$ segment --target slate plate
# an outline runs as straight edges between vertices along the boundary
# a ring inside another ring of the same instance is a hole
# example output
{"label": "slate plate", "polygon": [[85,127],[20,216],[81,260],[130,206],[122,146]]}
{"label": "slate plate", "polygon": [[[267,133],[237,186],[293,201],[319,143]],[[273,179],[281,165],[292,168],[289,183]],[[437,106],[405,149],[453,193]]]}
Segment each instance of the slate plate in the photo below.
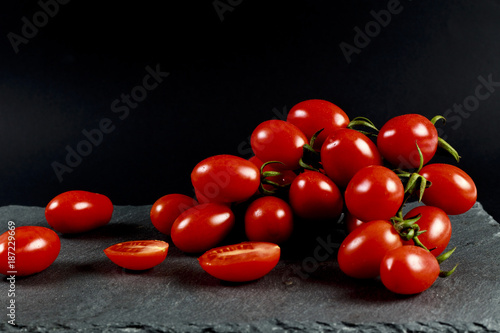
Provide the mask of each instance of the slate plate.
{"label": "slate plate", "polygon": [[[282,260],[270,274],[255,282],[244,284],[223,283],[205,273],[198,265],[196,256],[185,255],[171,246],[166,261],[151,270],[135,273],[121,269],[106,258],[102,250],[117,242],[135,239],[170,239],[155,230],[149,219],[150,206],[116,206],[111,222],[107,226],[82,235],[61,237],[62,247],[59,257],[46,271],[26,278],[18,277],[15,282],[16,326],[9,325],[6,307],[12,297],[7,297],[9,284],[4,276],[0,284],[0,308],[4,309],[0,331],[15,331],[148,332],[391,332],[500,332],[500,225],[484,211],[479,202],[470,211],[462,215],[452,217],[453,231],[450,247],[457,246],[457,250],[443,268],[451,268],[457,261],[460,265],[454,275],[447,279],[439,279],[428,291],[412,296],[398,296],[385,289],[379,280],[357,281],[343,275],[335,261],[336,253],[342,234],[336,231],[318,236],[298,251],[284,248]],[[0,206],[0,222],[4,232],[8,220],[14,221],[16,226],[29,225],[48,226],[44,217],[44,209],[40,207]]]}

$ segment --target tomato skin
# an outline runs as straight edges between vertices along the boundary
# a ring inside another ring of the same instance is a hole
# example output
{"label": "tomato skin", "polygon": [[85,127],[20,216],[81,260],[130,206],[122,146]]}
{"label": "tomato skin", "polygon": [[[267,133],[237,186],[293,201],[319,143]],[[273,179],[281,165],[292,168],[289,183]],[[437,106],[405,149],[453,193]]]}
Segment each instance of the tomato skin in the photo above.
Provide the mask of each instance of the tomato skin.
{"label": "tomato skin", "polygon": [[197,197],[200,202],[206,203],[207,201],[211,202],[228,203],[247,200],[257,191],[260,184],[260,171],[255,165],[249,161],[237,156],[224,154],[209,157],[198,163],[194,168],[191,174],[192,185],[197,193]]}
{"label": "tomato skin", "polygon": [[105,255],[113,262],[117,265],[123,268],[133,270],[144,270],[152,268],[158,265],[164,261],[168,252],[169,244],[163,241],[157,240],[138,240],[134,241],[129,241],[115,244],[109,247],[104,250]]}
{"label": "tomato skin", "polygon": [[165,195],[156,200],[150,211],[150,219],[157,230],[166,235],[170,235],[172,226],[176,218],[183,212],[188,209],[197,205],[197,201],[190,197],[182,194],[174,194]]}
{"label": "tomato skin", "polygon": [[206,203],[191,208],[181,213],[174,223],[171,230],[171,239],[175,246],[184,252],[191,253],[200,253],[212,248],[222,241],[229,233],[234,226],[235,216],[229,207],[223,204],[213,203]]}
{"label": "tomato skin", "polygon": [[357,218],[350,213],[348,212],[346,212],[344,219],[346,227],[348,233],[350,233],[355,229],[360,226],[364,224],[365,222]]}
{"label": "tomato skin", "polygon": [[349,119],[346,113],[338,106],[328,101],[319,99],[309,99],[301,102],[293,106],[287,116],[287,121],[298,127],[305,135],[308,141],[310,141],[313,135],[320,130],[324,129],[316,138],[313,148],[318,151],[321,149],[323,143],[329,135],[338,129],[347,127],[349,123]]}
{"label": "tomato skin", "polygon": [[257,199],[250,204],[245,213],[244,221],[245,223],[245,231],[247,238],[251,241],[256,241],[269,242],[277,244],[281,244],[288,240],[291,236],[293,231],[293,213],[288,203],[281,199],[273,196],[266,196]]}
{"label": "tomato skin", "polygon": [[45,216],[48,223],[52,228],[61,233],[80,233],[92,230],[107,224],[111,219],[114,208],[110,199],[106,196],[101,194],[78,190],[72,190],[60,194],[53,198],[47,205],[45,211]]}
{"label": "tomato skin", "polygon": [[303,148],[304,144],[308,143],[307,137],[300,131],[300,129],[291,123],[282,120],[272,119],[260,123],[254,130],[251,135],[250,143],[255,156],[263,162],[274,161],[281,161],[283,165],[277,163],[274,167],[281,170],[294,170],[299,168],[299,162],[303,155]]}
{"label": "tomato skin", "polygon": [[355,130],[349,129],[339,129],[329,136],[323,144],[320,154],[323,168],[327,176],[333,180],[338,187],[345,188],[350,180],[356,172],[365,167],[371,165],[382,165],[382,158],[375,145],[367,136]]}
{"label": "tomato skin", "polygon": [[292,183],[289,190],[289,201],[294,213],[303,218],[310,219],[331,219],[341,216],[343,205],[343,198],[341,192],[332,180],[320,172],[314,171],[305,171],[297,176]]}
{"label": "tomato skin", "polygon": [[[420,206],[414,208],[404,215],[404,220],[421,214],[420,218],[416,223],[420,228],[421,231],[427,231],[418,236],[418,238],[422,244],[430,250],[432,249],[431,253],[436,257],[443,252],[448,245],[451,238],[452,230],[451,222],[447,214],[440,208],[429,206]],[[403,242],[404,245],[412,245],[414,244],[412,240]]]}
{"label": "tomato skin", "polygon": [[383,125],[377,137],[377,146],[382,156],[394,166],[403,169],[407,169],[418,168],[420,164],[420,157],[416,145],[417,142],[422,153],[424,164],[427,164],[435,154],[438,146],[438,135],[437,130],[430,120],[423,116],[418,114],[406,114],[392,118]]}
{"label": "tomato skin", "polygon": [[[14,271],[16,276],[28,276],[42,271],[48,268],[57,258],[60,251],[61,245],[59,236],[52,230],[48,228],[37,226],[21,226],[3,233],[0,237],[0,273],[6,275],[15,275],[7,272]],[[14,264],[14,268],[9,267],[9,252],[15,252]],[[16,238],[9,240],[10,235]]]}
{"label": "tomato skin", "polygon": [[345,203],[347,208],[350,213],[362,221],[380,220],[387,220],[396,215],[404,200],[404,187],[398,176],[391,170],[383,166],[377,166],[373,165],[364,168],[357,172],[351,180],[348,185],[345,192]]}
{"label": "tomato skin", "polygon": [[445,211],[449,215],[456,215],[464,213],[470,209],[475,203],[477,199],[477,189],[475,184],[471,177],[466,172],[455,166],[447,164],[436,163],[424,166],[419,173],[422,176],[432,183],[430,187],[425,189],[422,200],[426,205],[438,207]]}
{"label": "tomato skin", "polygon": [[281,250],[279,246],[275,244],[266,242],[243,242],[233,245],[220,247],[212,249],[200,256],[198,260],[201,267],[209,274],[223,281],[238,282],[246,282],[256,280],[268,274],[279,262]]}
{"label": "tomato skin", "polygon": [[382,220],[378,220],[365,223],[352,231],[342,242],[338,252],[337,258],[339,266],[342,272],[351,277],[363,279],[368,278],[374,278],[378,276],[380,272],[380,264],[383,258],[388,251],[402,246],[402,241],[400,236],[395,230],[390,222]]}
{"label": "tomato skin", "polygon": [[420,247],[411,245],[406,245],[390,251],[384,256],[380,266],[380,274],[381,280],[386,288],[395,293],[408,295],[422,292],[429,288],[438,278],[440,271],[439,263],[431,253]]}

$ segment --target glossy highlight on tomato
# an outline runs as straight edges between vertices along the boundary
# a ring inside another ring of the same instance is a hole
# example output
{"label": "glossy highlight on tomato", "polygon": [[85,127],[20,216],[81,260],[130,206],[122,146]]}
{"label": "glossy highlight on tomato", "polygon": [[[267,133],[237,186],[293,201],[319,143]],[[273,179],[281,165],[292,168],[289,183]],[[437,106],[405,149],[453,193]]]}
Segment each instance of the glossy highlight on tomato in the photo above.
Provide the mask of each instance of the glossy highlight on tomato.
{"label": "glossy highlight on tomato", "polygon": [[178,194],[174,193],[165,195],[156,200],[150,211],[150,218],[156,229],[166,235],[170,235],[172,226],[175,220],[181,213],[190,208],[197,205],[197,201],[190,197],[182,194]]}
{"label": "glossy highlight on tomato", "polygon": [[105,255],[113,262],[117,265],[123,268],[133,270],[144,270],[152,268],[158,265],[164,261],[167,255],[169,247],[169,244],[163,241],[157,240],[136,240],[134,241],[128,241],[115,244],[109,247],[104,250]]}
{"label": "glossy highlight on tomato", "polygon": [[26,276],[41,272],[49,267],[57,258],[60,252],[61,244],[59,236],[52,230],[48,228],[37,226],[20,226],[7,231],[0,235],[0,273],[6,275]]}
{"label": "glossy highlight on tomato", "polygon": [[101,194],[78,190],[72,190],[60,194],[53,198],[47,205],[45,211],[45,216],[48,223],[52,228],[61,233],[80,233],[92,230],[105,225],[111,220],[114,207],[110,199],[106,196]]}
{"label": "glossy highlight on tomato", "polygon": [[261,278],[270,272],[277,264],[280,258],[281,250],[279,246],[275,244],[266,242],[242,242],[242,243],[214,248],[201,255],[198,260],[201,267],[209,274],[223,281],[238,282],[246,282],[256,280]]}

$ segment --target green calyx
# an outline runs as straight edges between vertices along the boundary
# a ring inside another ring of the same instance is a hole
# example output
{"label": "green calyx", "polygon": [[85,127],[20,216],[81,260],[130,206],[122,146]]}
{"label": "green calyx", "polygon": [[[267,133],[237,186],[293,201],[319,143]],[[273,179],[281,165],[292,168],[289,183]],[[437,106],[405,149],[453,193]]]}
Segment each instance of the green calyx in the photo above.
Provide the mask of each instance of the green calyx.
{"label": "green calyx", "polygon": [[[261,193],[265,195],[272,195],[276,193],[278,189],[285,188],[291,184],[282,185],[270,180],[269,181],[269,177],[274,177],[282,175],[282,173],[278,171],[264,171],[264,168],[268,165],[278,163],[283,165],[284,163],[277,161],[270,161],[263,163],[260,169],[260,176],[261,174],[260,184],[259,188]],[[271,190],[267,189],[264,185],[270,185],[273,187]]]}
{"label": "green calyx", "polygon": [[321,129],[315,133],[311,138],[309,143],[303,145],[303,155],[299,162],[300,167],[306,170],[318,171],[321,167],[320,160],[320,153],[313,148],[316,140],[319,135],[324,129]]}
{"label": "green calyx", "polygon": [[[363,134],[372,136],[376,137],[377,136],[379,131],[372,121],[365,117],[355,117],[355,118],[351,120],[347,127],[348,129],[352,129],[357,131]],[[357,128],[357,127],[361,127],[359,126],[368,128],[370,130],[362,130]]]}
{"label": "green calyx", "polygon": [[[459,162],[461,157],[457,151],[447,142],[442,138],[438,136],[438,147],[439,147],[443,149],[453,156],[457,163]],[[446,118],[440,115],[435,115],[430,121],[434,126],[438,120],[442,120],[444,125],[446,122]]]}
{"label": "green calyx", "polygon": [[427,181],[426,178],[419,174],[419,173],[423,167],[424,162],[423,159],[423,155],[419,147],[417,142],[415,142],[419,155],[420,161],[419,168],[414,172],[410,172],[399,169],[395,170],[396,173],[405,185],[405,195],[406,197],[403,204],[407,201],[409,197],[413,195],[418,188],[419,198],[419,203],[422,200],[425,189],[431,186],[431,182]]}

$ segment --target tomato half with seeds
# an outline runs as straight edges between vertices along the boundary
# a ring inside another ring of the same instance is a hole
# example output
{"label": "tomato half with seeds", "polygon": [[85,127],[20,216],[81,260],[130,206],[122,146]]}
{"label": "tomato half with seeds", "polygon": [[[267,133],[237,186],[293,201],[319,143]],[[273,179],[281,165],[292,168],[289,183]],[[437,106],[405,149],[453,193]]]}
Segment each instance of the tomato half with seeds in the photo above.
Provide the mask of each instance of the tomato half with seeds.
{"label": "tomato half with seeds", "polygon": [[128,241],[115,244],[109,247],[104,250],[105,255],[113,262],[117,265],[123,268],[133,270],[144,270],[152,268],[158,265],[164,261],[168,252],[169,244],[166,242],[158,240],[137,240],[133,241]]}
{"label": "tomato half with seeds", "polygon": [[61,245],[59,236],[52,230],[48,228],[37,226],[20,226],[7,231],[0,235],[0,273],[6,275],[26,276],[41,272],[49,267],[57,258],[60,252]]}
{"label": "tomato half with seeds", "polygon": [[186,195],[174,193],[165,195],[156,200],[150,211],[150,219],[157,230],[167,235],[170,235],[172,226],[176,218],[184,211],[198,204],[196,200]]}
{"label": "tomato half with seeds", "polygon": [[424,166],[419,173],[427,180],[431,182],[431,186],[425,189],[422,200],[426,205],[438,207],[444,210],[448,215],[457,215],[467,212],[475,203],[477,199],[477,189],[475,184],[471,177],[466,172],[459,168],[449,164],[435,163]]}
{"label": "tomato half with seeds", "polygon": [[300,102],[292,107],[287,116],[287,121],[297,126],[306,136],[308,141],[310,141],[313,135],[320,130],[324,129],[316,138],[313,148],[318,151],[321,149],[323,143],[328,136],[338,129],[347,127],[349,123],[349,119],[346,113],[338,106],[328,101],[319,99],[311,99]]}
{"label": "tomato half with seeds", "polygon": [[79,233],[89,231],[105,225],[111,220],[114,207],[110,199],[106,196],[101,194],[78,190],[72,190],[60,194],[53,198],[47,205],[45,211],[45,216],[48,223],[54,230],[63,233]]}
{"label": "tomato half with seeds", "polygon": [[268,274],[277,264],[280,258],[281,250],[279,246],[275,244],[267,242],[244,242],[238,244],[214,248],[204,253],[198,260],[201,267],[209,274],[223,281],[238,282],[246,282],[259,279]]}

